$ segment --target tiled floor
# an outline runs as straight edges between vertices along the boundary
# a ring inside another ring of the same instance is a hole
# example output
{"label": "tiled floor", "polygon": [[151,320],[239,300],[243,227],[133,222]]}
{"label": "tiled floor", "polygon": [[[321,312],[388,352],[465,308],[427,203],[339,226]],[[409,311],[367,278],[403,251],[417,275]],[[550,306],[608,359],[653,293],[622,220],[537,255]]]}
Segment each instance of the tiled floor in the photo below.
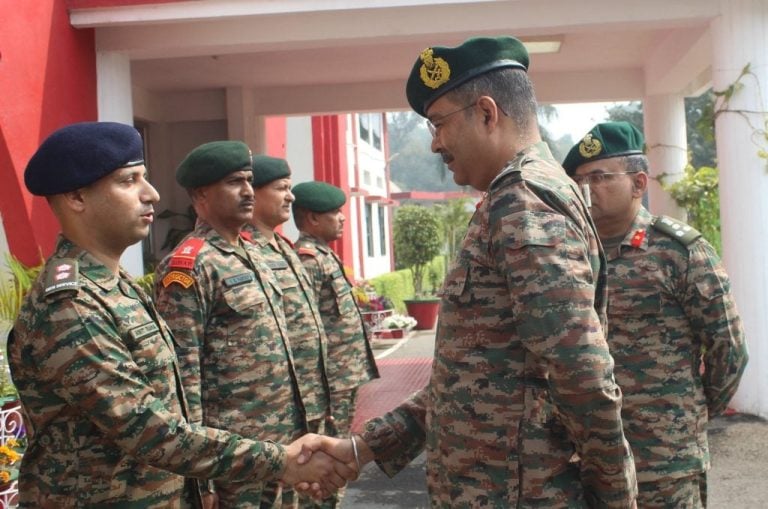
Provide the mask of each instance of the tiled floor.
{"label": "tiled floor", "polygon": [[370,418],[375,417],[395,407],[413,392],[425,386],[429,379],[432,358],[387,358],[376,361],[381,377],[365,385],[359,390],[356,414],[352,426],[354,432],[360,431],[363,423]]}

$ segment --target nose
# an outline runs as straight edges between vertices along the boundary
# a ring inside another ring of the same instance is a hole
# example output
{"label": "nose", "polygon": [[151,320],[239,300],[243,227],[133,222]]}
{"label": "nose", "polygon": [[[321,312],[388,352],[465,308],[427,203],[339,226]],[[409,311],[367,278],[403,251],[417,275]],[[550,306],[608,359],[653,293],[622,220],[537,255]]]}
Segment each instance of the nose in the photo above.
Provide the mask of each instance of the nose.
{"label": "nose", "polygon": [[159,202],[160,196],[158,192],[150,182],[146,181],[146,188],[143,194],[143,202],[155,203]]}
{"label": "nose", "polygon": [[295,195],[289,190],[287,194],[286,199],[289,203],[291,203],[295,201]]}
{"label": "nose", "polygon": [[430,148],[433,153],[439,153],[439,152],[442,147],[439,140],[439,133],[435,133],[432,137]]}

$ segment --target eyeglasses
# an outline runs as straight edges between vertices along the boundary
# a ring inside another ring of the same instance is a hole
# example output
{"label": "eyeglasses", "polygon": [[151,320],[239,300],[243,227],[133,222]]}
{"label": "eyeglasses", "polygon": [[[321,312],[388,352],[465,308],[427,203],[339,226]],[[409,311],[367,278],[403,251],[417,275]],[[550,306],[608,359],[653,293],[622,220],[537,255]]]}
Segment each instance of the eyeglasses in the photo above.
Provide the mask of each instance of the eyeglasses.
{"label": "eyeglasses", "polygon": [[437,120],[441,122],[440,124],[435,125],[431,120],[427,119],[426,122],[429,131],[433,138],[436,136],[438,129],[442,126],[442,121],[448,117],[457,113],[471,108],[477,104],[476,102],[471,104],[464,107],[448,113],[439,117]]}
{"label": "eyeglasses", "polygon": [[605,173],[601,172],[592,173],[583,175],[574,175],[570,178],[579,185],[587,183],[591,186],[596,185],[598,186],[612,180],[617,176],[622,175],[629,175],[639,173],[637,172],[609,172]]}

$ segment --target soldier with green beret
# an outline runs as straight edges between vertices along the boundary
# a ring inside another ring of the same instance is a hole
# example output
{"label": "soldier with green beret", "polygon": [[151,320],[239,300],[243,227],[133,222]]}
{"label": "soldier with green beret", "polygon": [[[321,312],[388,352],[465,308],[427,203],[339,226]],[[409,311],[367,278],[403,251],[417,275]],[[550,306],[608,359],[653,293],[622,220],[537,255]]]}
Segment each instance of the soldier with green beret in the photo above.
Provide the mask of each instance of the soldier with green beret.
{"label": "soldier with green beret", "polygon": [[[133,126],[111,122],[83,122],[63,127],[49,136],[32,156],[24,175],[29,192],[46,197],[62,228],[56,247],[25,299],[7,345],[12,376],[20,395],[29,442],[19,472],[19,506],[36,508],[99,507],[184,508],[202,504],[198,486],[191,478],[260,482],[319,480],[331,465],[327,462],[307,471],[296,463],[304,442],[327,440],[311,434],[288,446],[254,440],[213,427],[207,428],[190,422],[191,408],[179,383],[181,374],[173,347],[175,338],[147,295],[118,264],[125,248],[147,237],[159,196],[147,180],[142,138]],[[336,486],[345,481],[336,474]],[[313,462],[323,457],[312,455]]]}
{"label": "soldier with green beret", "polygon": [[730,288],[729,279],[713,247],[693,228],[671,217],[651,215],[641,202],[648,183],[648,165],[641,132],[628,122],[607,122],[596,125],[568,153],[563,164],[566,171],[578,184],[588,186],[593,217],[608,260],[608,340],[615,362],[615,376],[625,395],[622,410],[625,432],[634,453],[639,488],[638,506],[644,508],[706,508],[706,473],[710,466],[706,422],[723,411],[736,390],[747,361],[747,353],[742,326]]}
{"label": "soldier with green beret", "polygon": [[[244,228],[243,233],[250,238],[251,245],[255,250],[255,257],[259,258],[270,268],[282,290],[282,305],[287,327],[301,399],[305,411],[308,429],[311,433],[325,433],[325,419],[329,416],[329,392],[325,370],[327,359],[327,340],[311,280],[293,248],[293,243],[274,230],[290,218],[294,197],[291,191],[291,171],[286,160],[265,155],[254,155],[253,160],[254,212],[251,221]],[[314,503],[308,500],[301,505],[310,506]]]}
{"label": "soldier with green beret", "polygon": [[[352,284],[348,278],[341,260],[328,244],[341,237],[345,220],[341,207],[346,203],[346,195],[341,189],[328,183],[314,181],[297,184],[293,189],[294,198],[293,207],[294,220],[300,232],[295,248],[308,274],[314,290],[328,340],[326,372],[330,393],[331,418],[326,429],[327,435],[346,438],[350,434],[359,387],[371,380],[379,377],[368,335],[359,309],[352,293]],[[324,501],[322,508],[339,508],[342,496],[341,490],[333,499]]]}
{"label": "soldier with green beret", "polygon": [[458,185],[469,185],[485,194],[470,223],[463,243],[444,281],[431,378],[428,386],[387,414],[368,421],[355,443],[361,463],[374,459],[387,474],[394,475],[426,448],[428,489],[433,507],[467,507],[628,508],[634,504],[636,484],[631,451],[624,437],[620,415],[622,395],[613,375],[613,362],[604,336],[606,295],[605,266],[597,233],[578,189],[553,158],[537,127],[537,102],[528,76],[529,56],[523,43],[512,36],[470,38],[457,47],[433,46],[419,52],[405,86],[410,107],[425,118],[433,137],[431,149],[440,155]]}
{"label": "soldier with green beret", "polygon": [[[307,432],[307,425],[283,308],[283,291],[270,268],[256,253],[242,229],[251,220],[255,208],[251,151],[244,143],[237,141],[215,141],[197,147],[188,154],[176,170],[177,182],[187,189],[198,217],[196,227],[157,267],[155,289],[157,307],[173,331],[181,370],[181,378],[190,407],[189,418],[191,422],[237,433],[249,438],[289,444]],[[209,489],[217,495],[220,508],[296,507],[294,492],[275,480],[253,478],[239,483],[215,479]]]}

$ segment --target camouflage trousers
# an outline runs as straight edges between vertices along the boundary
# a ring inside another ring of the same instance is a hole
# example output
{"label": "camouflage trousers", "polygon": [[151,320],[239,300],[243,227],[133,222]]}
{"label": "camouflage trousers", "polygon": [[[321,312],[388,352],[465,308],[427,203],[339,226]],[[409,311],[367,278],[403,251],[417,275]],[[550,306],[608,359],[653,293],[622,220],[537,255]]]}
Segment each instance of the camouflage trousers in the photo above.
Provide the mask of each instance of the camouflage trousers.
{"label": "camouflage trousers", "polygon": [[[350,436],[352,422],[354,418],[357,393],[357,389],[336,392],[331,394],[331,411],[332,419],[326,424],[325,435],[336,437],[345,438]],[[333,496],[318,502],[308,499],[302,498],[300,506],[303,509],[337,509],[340,505],[345,491],[343,487]]]}
{"label": "camouflage trousers", "polygon": [[638,509],[706,509],[707,495],[707,485],[706,472],[686,477],[674,479],[667,479],[654,482],[638,483],[638,490],[637,505]]}

